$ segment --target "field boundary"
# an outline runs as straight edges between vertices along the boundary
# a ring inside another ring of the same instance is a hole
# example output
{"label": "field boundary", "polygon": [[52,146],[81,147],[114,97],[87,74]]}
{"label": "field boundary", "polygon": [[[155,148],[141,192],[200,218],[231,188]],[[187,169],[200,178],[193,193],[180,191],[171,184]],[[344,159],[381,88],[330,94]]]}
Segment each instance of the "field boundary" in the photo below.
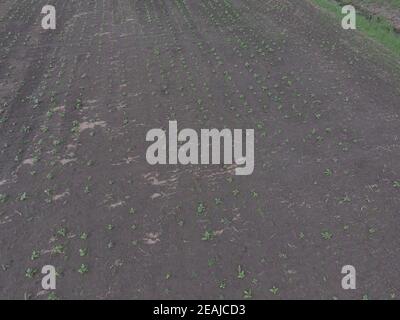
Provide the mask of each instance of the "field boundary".
{"label": "field boundary", "polygon": [[[388,20],[383,17],[374,15],[368,16],[364,10],[359,10],[357,17],[357,30],[368,36],[370,38],[381,44],[398,57],[400,57],[400,36],[396,32],[394,27]],[[343,16],[341,12],[341,5],[348,3],[348,1],[342,0],[308,0],[320,7],[333,14],[340,20]]]}

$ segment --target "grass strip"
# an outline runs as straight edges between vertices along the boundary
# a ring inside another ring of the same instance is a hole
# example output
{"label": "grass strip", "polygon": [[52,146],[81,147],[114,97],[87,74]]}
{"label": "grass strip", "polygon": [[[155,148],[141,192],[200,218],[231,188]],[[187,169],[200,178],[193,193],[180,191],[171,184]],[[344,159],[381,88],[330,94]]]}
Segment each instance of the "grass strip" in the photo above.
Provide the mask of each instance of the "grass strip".
{"label": "grass strip", "polygon": [[[375,40],[383,45],[398,56],[400,57],[400,37],[394,30],[392,25],[385,19],[381,17],[375,17],[368,19],[358,12],[357,13],[357,29],[365,34],[369,37]],[[335,14],[341,21],[344,16],[341,12],[342,8],[337,2],[329,0],[311,0],[315,3],[322,8],[327,10]]]}

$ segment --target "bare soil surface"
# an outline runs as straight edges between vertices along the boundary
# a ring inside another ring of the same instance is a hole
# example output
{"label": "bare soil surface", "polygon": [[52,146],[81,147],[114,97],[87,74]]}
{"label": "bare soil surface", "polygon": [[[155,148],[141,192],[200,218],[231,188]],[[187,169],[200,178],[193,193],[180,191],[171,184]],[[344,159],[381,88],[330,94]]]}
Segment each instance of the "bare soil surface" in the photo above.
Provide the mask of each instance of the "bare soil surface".
{"label": "bare soil surface", "polygon": [[[399,117],[400,99],[399,62],[378,45],[369,41],[356,32],[342,30],[340,24],[307,1],[271,0],[122,0],[52,0],[57,10],[57,30],[47,31],[41,29],[41,10],[48,0],[4,0],[0,7],[0,299],[144,299],[148,298],[177,299],[306,299],[391,299],[400,296],[400,121]],[[167,128],[169,120],[177,120],[179,128],[255,129],[255,170],[252,176],[234,176],[230,167],[218,166],[149,165],[146,160],[146,133],[152,128]],[[41,289],[41,267],[49,264],[58,268],[57,290],[50,294]],[[341,286],[343,265],[353,265],[357,271],[357,289],[344,291]]]}

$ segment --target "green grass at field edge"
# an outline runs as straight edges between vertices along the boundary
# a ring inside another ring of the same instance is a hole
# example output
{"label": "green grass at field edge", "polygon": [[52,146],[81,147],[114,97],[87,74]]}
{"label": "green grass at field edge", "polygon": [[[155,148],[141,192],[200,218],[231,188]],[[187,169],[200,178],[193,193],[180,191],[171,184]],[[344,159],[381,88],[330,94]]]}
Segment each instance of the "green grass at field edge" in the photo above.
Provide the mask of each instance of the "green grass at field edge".
{"label": "green grass at field edge", "polygon": [[[360,14],[357,14],[357,29],[365,34],[369,37],[375,40],[383,45],[398,56],[400,57],[400,35],[396,34],[391,25],[388,21],[381,17],[378,18],[368,19]],[[322,8],[327,10],[333,13],[341,20],[344,16],[341,11],[341,6],[337,2],[330,0],[310,0],[315,3]]]}

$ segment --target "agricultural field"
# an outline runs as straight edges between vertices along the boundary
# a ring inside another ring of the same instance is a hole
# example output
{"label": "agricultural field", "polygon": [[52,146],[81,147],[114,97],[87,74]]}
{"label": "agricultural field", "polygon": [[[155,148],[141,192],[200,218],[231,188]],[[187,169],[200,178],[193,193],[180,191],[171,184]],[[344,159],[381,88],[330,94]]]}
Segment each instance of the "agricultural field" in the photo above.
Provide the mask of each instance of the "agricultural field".
{"label": "agricultural field", "polygon": [[[51,0],[0,0],[0,299],[397,299],[400,295],[400,117],[400,55],[395,46],[390,50],[359,31],[342,29],[340,20],[312,0]],[[167,129],[169,121],[177,121],[179,128],[255,129],[254,172],[247,176],[234,175],[233,165],[150,165],[146,160],[146,133],[153,128]],[[49,2],[57,9],[57,29],[43,31],[41,9]],[[352,265],[357,271],[357,289],[343,291],[341,270],[344,265]],[[41,268],[46,265],[56,266],[57,290],[43,290]]]}

